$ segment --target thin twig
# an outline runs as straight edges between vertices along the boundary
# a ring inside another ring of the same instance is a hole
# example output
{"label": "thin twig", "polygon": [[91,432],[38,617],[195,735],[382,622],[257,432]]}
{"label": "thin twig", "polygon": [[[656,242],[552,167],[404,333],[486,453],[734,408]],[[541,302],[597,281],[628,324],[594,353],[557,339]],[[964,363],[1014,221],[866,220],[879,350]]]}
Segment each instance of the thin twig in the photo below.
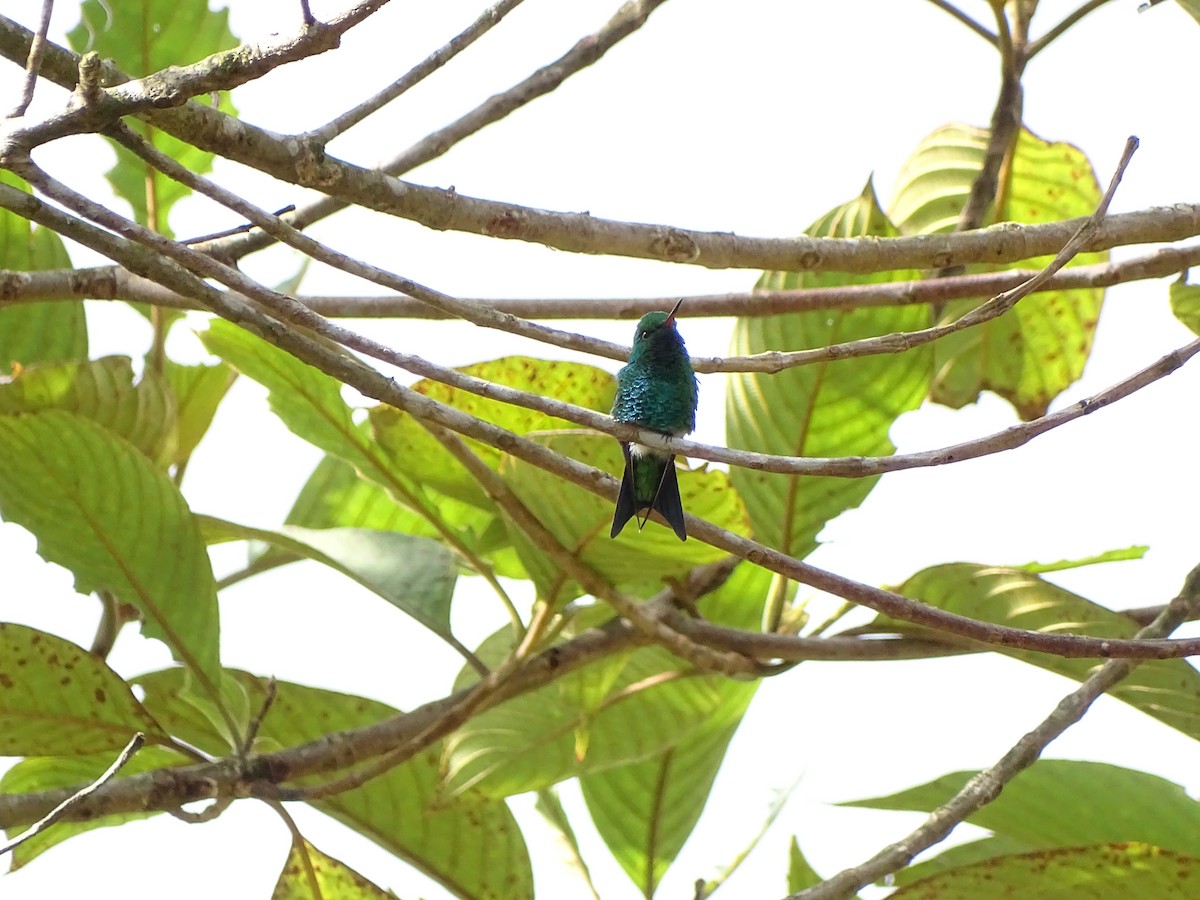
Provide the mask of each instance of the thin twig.
{"label": "thin twig", "polygon": [[[567,79],[597,62],[626,37],[640,29],[650,14],[666,0],[635,0],[623,4],[605,25],[595,32],[582,38],[565,54],[510,88],[493,96],[454,122],[428,135],[412,147],[377,167],[378,171],[393,176],[398,176],[442,155],[464,139],[557,88]],[[356,201],[330,196],[301,207],[293,221],[301,229],[342,209]],[[262,234],[250,234],[220,248],[219,252],[235,260],[270,244],[271,238]]]}
{"label": "thin twig", "polygon": [[20,99],[17,104],[8,114],[8,118],[17,118],[24,115],[32,101],[41,63],[46,47],[46,40],[53,9],[53,0],[43,0],[41,15],[38,29],[32,41],[25,66],[25,78]]}
{"label": "thin twig", "polygon": [[1065,17],[1058,23],[1038,38],[1030,42],[1026,55],[1027,60],[1031,60],[1039,53],[1076,23],[1090,13],[1106,4],[1109,0],[1088,0]]}
{"label": "thin twig", "polygon": [[946,0],[930,0],[931,3],[949,14],[993,46],[997,45],[998,39],[997,35],[989,30],[983,25],[951,3]]}
{"label": "thin twig", "polygon": [[337,117],[325,125],[307,133],[304,137],[323,145],[345,132],[406,92],[443,66],[477,40],[498,23],[523,0],[502,0],[487,9],[467,28],[383,90]]}
{"label": "thin twig", "polygon": [[129,741],[106,771],[89,785],[75,792],[56,806],[48,813],[15,838],[0,846],[0,855],[14,850],[23,843],[32,838],[67,816],[110,780],[122,769],[144,744],[145,736],[139,731]]}
{"label": "thin twig", "polygon": [[[848,869],[814,887],[789,896],[788,900],[836,900],[853,896],[856,891],[908,865],[915,856],[947,837],[957,825],[998,797],[1005,785],[1036,761],[1051,742],[1082,718],[1096,699],[1133,672],[1138,664],[1136,660],[1110,660],[1059,702],[1055,709],[1035,728],[1024,736],[993,766],[977,774],[949,801],[931,813],[923,824],[903,839],[889,846],[861,865]],[[1173,599],[1152,622],[1138,632],[1137,639],[1163,638],[1190,617],[1200,603],[1200,566],[1189,574],[1180,596]]]}

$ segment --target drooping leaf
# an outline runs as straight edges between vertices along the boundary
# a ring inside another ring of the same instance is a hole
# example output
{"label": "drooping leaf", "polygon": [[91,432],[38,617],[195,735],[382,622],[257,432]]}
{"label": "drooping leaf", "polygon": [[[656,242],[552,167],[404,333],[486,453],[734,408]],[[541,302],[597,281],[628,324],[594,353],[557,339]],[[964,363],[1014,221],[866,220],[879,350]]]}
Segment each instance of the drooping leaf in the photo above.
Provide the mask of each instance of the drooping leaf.
{"label": "drooping leaf", "polygon": [[[314,529],[349,527],[392,531],[439,540],[445,537],[426,517],[399,503],[381,486],[359,476],[349,464],[333,456],[326,456],[316,467],[302,489],[285,520],[285,524]],[[491,563],[497,575],[515,578],[526,578],[525,571],[512,549],[504,526],[494,514],[443,495],[428,494],[426,498],[438,519],[470,553]]]}
{"label": "drooping leaf", "polygon": [[[1005,315],[935,342],[935,379],[932,398],[955,409],[976,400],[981,390],[991,390],[1008,400],[1025,420],[1041,416],[1055,397],[1080,376],[1090,350],[1104,295],[1103,288],[1042,292],[1026,297]],[[898,174],[890,215],[902,234],[921,234],[953,230],[983,162],[989,132],[959,124],[939,128],[924,139]],[[1088,159],[1080,150],[1066,143],[1045,141],[1022,129],[1017,141],[1008,177],[987,221],[1037,224],[1091,215],[1102,195]],[[1051,259],[1045,256],[1002,266],[968,266],[969,272],[1043,268]],[[945,320],[955,319],[987,297],[953,301],[944,310]],[[1069,265],[1094,264],[1108,259],[1107,252],[1078,254]]]}
{"label": "drooping leaf", "polygon": [[0,622],[0,756],[26,756],[83,755],[121,749],[139,730],[153,742],[167,737],[134,696],[128,685],[98,657],[59,637],[18,624]]}
{"label": "drooping leaf", "polygon": [[[479,900],[524,900],[533,896],[531,869],[521,832],[506,804],[469,790],[450,797],[440,786],[440,746],[434,746],[365,785],[312,804],[446,886],[454,895]],[[378,701],[279,681],[275,700],[264,719],[254,749],[260,752],[304,744],[334,732],[368,726],[398,714],[396,710]],[[178,669],[155,672],[134,680],[145,689],[145,705],[165,727],[194,746],[220,753],[219,739],[209,722],[178,697],[183,682]],[[260,709],[266,696],[266,681],[245,673],[228,671],[245,687],[252,708]],[[322,782],[332,776],[319,776],[309,781]]]}
{"label": "drooping leaf", "polygon": [[[902,594],[967,617],[1035,631],[1067,632],[1098,637],[1131,638],[1139,626],[1129,618],[1106,609],[1023,570],[968,563],[956,563],[932,567],[915,574],[898,589]],[[1200,673],[1183,659],[1146,660],[1108,693],[1192,737],[1200,739]],[[1100,660],[1074,659],[996,647],[999,652],[1082,682],[1100,666]],[[898,624],[882,616],[875,619],[874,626],[913,632],[912,626]]]}
{"label": "drooping leaf", "polygon": [[277,531],[255,528],[209,517],[200,517],[201,527],[209,544],[238,539],[261,541],[295,559],[311,559],[335,569],[388,601],[455,646],[461,648],[450,629],[450,612],[457,572],[454,556],[441,545],[428,539],[396,532],[349,528],[320,530],[286,526]]}
{"label": "drooping leaf", "polygon": [[554,788],[545,788],[538,791],[535,808],[556,834],[560,843],[565,849],[565,864],[576,871],[589,889],[593,899],[600,900],[592,880],[590,872],[582,854],[577,837],[557,792]]}
{"label": "drooping leaf", "polygon": [[174,657],[190,668],[214,697],[219,679],[218,644],[219,625],[214,579],[198,526],[181,494],[168,478],[128,443],[92,422],[68,411],[51,410],[33,414],[0,415],[0,457],[6,461],[0,476],[0,516],[26,528],[37,538],[40,556],[73,572],[80,592],[105,589],[139,609],[146,635],[166,641]]}
{"label": "drooping leaf", "polygon": [[[699,733],[722,733],[737,723],[755,685],[693,672],[690,666],[661,648],[651,647],[611,657],[563,677],[538,690],[519,696],[470,719],[447,743],[446,780],[452,790],[473,787],[496,798],[550,786],[568,778],[600,772],[617,766],[649,760],[697,739]],[[716,593],[737,596],[753,611],[758,595],[746,585],[755,585],[752,566],[749,572],[731,579]],[[512,637],[500,632],[475,652],[488,665],[504,653]],[[478,677],[464,670],[458,686]],[[602,618],[610,614],[601,607],[594,612]],[[704,609],[719,609],[715,602]]]}
{"label": "drooping leaf", "polygon": [[[1200,856],[1200,802],[1188,796],[1181,786],[1150,774],[1103,763],[1041,759],[1006,785],[999,797],[966,820],[992,832],[999,845],[982,841],[970,846],[965,858],[958,847],[946,861],[937,856],[898,874],[899,883],[908,883],[955,865],[984,858],[982,854],[991,850],[1008,853],[1118,842],[1143,842],[1186,855]],[[974,772],[957,772],[889,796],[849,802],[840,805],[875,809],[931,811],[946,802],[965,785]]]}
{"label": "drooping leaf", "polygon": [[[716,561],[725,554],[697,541],[680,542],[668,527],[651,522],[640,533],[632,523],[615,541],[609,537],[614,507],[610,502],[516,457],[505,456],[499,472],[511,490],[541,524],[552,533],[559,543],[615,586],[641,594],[660,587],[664,578],[681,576],[695,566]],[[725,473],[715,470],[681,470],[677,472],[683,509],[736,533],[747,534],[744,510]],[[532,434],[526,437],[556,452],[619,477],[624,461],[618,444],[610,438],[589,432],[567,432]],[[564,604],[582,591],[548,555],[529,541],[515,524],[509,523],[512,542],[544,599]]]}
{"label": "drooping leaf", "polygon": [[[77,359],[87,357],[88,342],[83,302],[79,301],[53,301],[11,305],[0,309],[0,375],[6,373],[15,363],[23,366],[38,362]],[[29,221],[3,208],[0,212],[0,258],[3,268],[14,271],[30,271],[71,268],[71,263],[60,237],[52,231],[34,225]],[[29,192],[26,183],[8,171],[0,171],[0,183]]]}
{"label": "drooping leaf", "polygon": [[904,887],[889,896],[899,900],[1000,900],[1018,896],[1035,900],[1078,897],[1093,900],[1125,900],[1136,897],[1183,900],[1200,894],[1200,859],[1146,844],[1122,842],[1118,843],[1037,851],[1019,855],[1000,857],[942,873]]}
{"label": "drooping leaf", "polygon": [[72,412],[91,420],[127,440],[154,462],[162,462],[171,453],[176,417],[176,407],[173,395],[160,378],[149,372],[135,385],[131,361],[126,357],[113,356],[91,361],[85,360],[35,364],[24,368],[7,383],[0,384],[0,414],[58,409]]}
{"label": "drooping leaf", "polygon": [[651,897],[698,821],[729,743],[737,726],[737,722],[720,730],[701,729],[684,742],[647,761],[585,775],[579,780],[594,823],[614,857],[645,897]]}
{"label": "drooping leaf", "polygon": [[272,900],[384,900],[396,897],[390,892],[382,889],[345,864],[321,852],[306,841],[294,842],[272,895]]}
{"label": "drooping leaf", "polygon": [[435,533],[449,544],[467,548],[473,535],[459,535],[454,524],[444,518],[440,499],[404,472],[402,464],[394,464],[371,436],[370,428],[355,421],[352,410],[342,398],[342,383],[265,341],[223,320],[215,320],[200,337],[205,347],[242,373],[268,389],[271,409],[295,435],[347,463],[368,480],[375,482],[393,497],[430,523]]}
{"label": "drooping leaf", "polygon": [[[900,354],[884,354],[792,367],[776,374],[746,373],[731,375],[726,406],[727,436],[731,445],[761,452],[794,456],[888,455],[895,450],[887,434],[897,416],[921,404],[931,381],[931,353],[926,345]],[[746,504],[756,539],[791,555],[803,558],[817,546],[817,535],[829,520],[861,503],[878,479],[791,476],[734,468],[731,482]],[[730,352],[737,355],[815,348],[858,339],[927,327],[928,314],[924,307],[901,306],[843,311],[817,311],[737,320]],[[857,237],[863,235],[894,236],[897,232],[879,207],[870,183],[861,196],[823,216],[805,232],[811,236]],[[758,288],[790,289],[916,279],[917,272],[898,271],[861,276],[830,274],[767,272],[758,281]]]}
{"label": "drooping leaf", "polygon": [[177,408],[175,446],[172,462],[178,464],[187,461],[209,427],[220,403],[236,378],[236,373],[224,363],[212,365],[208,364],[184,365],[168,360],[164,374],[174,394]]}
{"label": "drooping leaf", "polygon": [[[81,787],[98,779],[114,762],[117,751],[78,756],[34,756],[17,761],[0,779],[0,794],[22,794],[68,787]],[[15,871],[52,847],[76,835],[102,827],[110,827],[156,815],[156,811],[112,814],[85,821],[60,821],[25,841],[13,851],[10,871]],[[162,768],[187,764],[194,761],[165,746],[144,745],[121,769],[118,777],[125,777]],[[5,829],[10,840],[27,829],[22,827]]]}
{"label": "drooping leaf", "polygon": [[[729,744],[756,689],[756,684],[723,679],[712,682],[715,704],[708,710],[674,711],[659,702],[669,698],[648,693],[642,710],[631,708],[626,713],[644,715],[667,731],[689,730],[688,738],[668,745],[652,757],[618,766],[585,771],[580,778],[580,786],[597,830],[621,866],[646,897],[651,897],[700,817]],[[770,573],[749,565],[740,565],[720,588],[706,598],[705,613],[721,624],[743,624],[746,618],[759,617],[771,582]],[[601,729],[633,727],[633,721],[596,719],[590,728],[592,744],[596,744]],[[632,664],[614,685],[611,697],[634,684]],[[681,691],[697,691],[694,679],[677,683]],[[778,806],[767,818],[778,814]]]}
{"label": "drooping leaf", "polygon": [[[207,0],[143,0],[139,3],[110,5],[100,0],[86,0],[81,7],[81,22],[67,35],[71,48],[80,54],[89,49],[114,60],[120,69],[137,79],[172,66],[195,62],[218,51],[235,47],[238,42],[228,28],[228,9],[210,10]],[[170,179],[121,146],[114,144],[118,162],[106,175],[116,194],[131,204],[136,222],[169,235],[168,214],[175,203],[192,192],[188,187]],[[157,130],[133,118],[127,124],[158,149],[198,175],[211,171],[213,155]],[[230,115],[235,113],[226,93],[221,95],[218,108]],[[198,96],[195,101],[208,104],[212,98]]]}

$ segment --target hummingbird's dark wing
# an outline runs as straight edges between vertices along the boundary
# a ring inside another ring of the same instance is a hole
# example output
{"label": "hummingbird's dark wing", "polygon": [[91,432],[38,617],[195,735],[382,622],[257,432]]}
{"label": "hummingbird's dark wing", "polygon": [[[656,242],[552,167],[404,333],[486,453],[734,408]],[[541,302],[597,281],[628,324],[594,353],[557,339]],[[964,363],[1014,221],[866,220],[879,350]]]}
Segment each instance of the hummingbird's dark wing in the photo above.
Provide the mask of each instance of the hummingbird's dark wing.
{"label": "hummingbird's dark wing", "polygon": [[666,462],[659,486],[650,508],[659,511],[681,541],[686,541],[687,535],[673,455]]}
{"label": "hummingbird's dark wing", "polygon": [[633,469],[633,464],[628,444],[622,444],[625,461],[625,465],[620,488],[619,496],[616,504],[610,537],[615,538],[621,531],[630,518],[634,517],[638,509],[635,492]]}

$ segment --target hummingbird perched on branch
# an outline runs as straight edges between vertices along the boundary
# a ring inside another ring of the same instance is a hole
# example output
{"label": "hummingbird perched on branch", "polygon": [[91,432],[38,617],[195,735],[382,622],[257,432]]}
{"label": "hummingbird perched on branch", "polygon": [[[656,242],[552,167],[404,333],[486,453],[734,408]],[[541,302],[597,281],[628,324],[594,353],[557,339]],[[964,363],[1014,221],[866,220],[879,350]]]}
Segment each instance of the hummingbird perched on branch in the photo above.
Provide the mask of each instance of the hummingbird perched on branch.
{"label": "hummingbird perched on branch", "polygon": [[[682,300],[669,313],[649,312],[638,321],[629,361],[618,373],[618,387],[612,413],[614,420],[678,437],[694,430],[698,385],[684,342],[677,329],[675,316]],[[674,454],[632,442],[622,442],[625,465],[610,536],[615,538],[630,518],[637,516],[640,531],[650,515],[639,516],[645,510],[660,512],[682,541],[687,538],[674,461]]]}

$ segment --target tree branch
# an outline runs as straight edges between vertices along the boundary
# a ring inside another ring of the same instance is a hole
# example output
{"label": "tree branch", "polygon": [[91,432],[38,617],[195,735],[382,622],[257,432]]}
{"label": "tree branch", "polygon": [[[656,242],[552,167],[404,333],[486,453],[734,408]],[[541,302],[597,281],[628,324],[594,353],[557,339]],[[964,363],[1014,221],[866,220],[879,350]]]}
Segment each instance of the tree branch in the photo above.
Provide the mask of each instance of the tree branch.
{"label": "tree branch", "polygon": [[[1014,269],[924,280],[781,290],[755,290],[704,295],[685,295],[677,318],[739,317],[748,318],[817,310],[844,310],[943,302],[974,297],[990,297],[1016,287],[1034,276],[1035,270]],[[25,303],[90,299],[127,301],[180,309],[202,309],[196,301],[114,265],[75,269],[17,271],[0,269],[0,309]],[[682,298],[677,294],[663,297],[459,298],[465,304],[491,307],[503,314],[535,320],[636,320],[647,312],[668,308]],[[1200,243],[1181,247],[1167,247],[1119,261],[1066,268],[1032,289],[1032,293],[1097,288],[1173,276],[1200,263]],[[295,295],[295,299],[319,315],[330,318],[447,320],[456,317],[406,295],[383,294],[374,296],[332,295]],[[693,358],[693,366],[704,366],[708,358]]]}
{"label": "tree branch", "polygon": [[[64,203],[83,206],[102,221],[115,221],[155,249],[153,253],[139,246],[133,254],[128,241],[72,218],[20,191],[0,184],[0,205],[70,236],[181,292],[194,295],[213,311],[265,337],[268,341],[364,394],[427,421],[481,441],[612,500],[617,494],[617,481],[609,475],[559,455],[533,442],[399,385],[354,358],[229,297],[171,261],[184,258],[204,272],[241,288],[244,277],[193,251],[129,223],[89,201],[49,184]],[[1159,642],[1103,640],[1074,635],[1050,635],[971,620],[823,571],[687,514],[688,530],[705,542],[785,576],[896,618],[990,644],[1068,656],[1171,658],[1200,653],[1200,639]],[[1198,340],[1102,395],[1036,421],[1043,430],[1089,412],[1173,370],[1200,349]],[[653,445],[659,442],[677,454],[685,443],[631,428],[631,438]],[[268,305],[291,301],[249,281],[252,293]],[[999,435],[1017,434],[1021,444],[1035,433],[1018,426]],[[39,169],[27,169],[27,176],[44,181]],[[784,460],[794,465],[811,460]]]}
{"label": "tree branch", "polygon": [[[901,841],[891,845],[861,865],[846,870],[814,887],[789,896],[788,900],[831,900],[850,897],[858,890],[909,864],[917,854],[943,840],[958,824],[998,797],[1005,785],[1036,761],[1052,741],[1080,720],[1097,698],[1132,673],[1138,663],[1133,660],[1110,660],[1061,701],[1044,721],[1024,736],[992,767],[977,774],[948,802],[933,812],[923,824]],[[1180,594],[1167,605],[1155,620],[1138,632],[1137,639],[1160,638],[1169,634],[1190,616],[1200,604],[1200,570],[1199,566],[1190,573]]]}
{"label": "tree branch", "polygon": [[[1083,223],[1082,219],[1024,227],[1003,224],[972,232],[881,239],[759,238],[599,219],[584,213],[557,213],[491,201],[413,184],[334,159],[293,138],[281,138],[194,102],[179,109],[152,110],[144,97],[135,94],[130,101],[147,121],[175,136],[289,182],[321,191],[342,201],[420,222],[428,227],[530,241],[565,250],[681,262],[715,268],[749,268],[794,271],[878,272],[906,268],[933,269],[978,262],[1003,263],[1057,253]],[[1172,207],[1112,216],[1081,251],[1097,251],[1125,244],[1174,241],[1200,234],[1200,204],[1178,204]],[[8,56],[27,49],[26,30],[0,15],[0,54]],[[76,68],[65,64],[74,60],[73,54],[49,44],[43,70],[73,85]],[[50,139],[33,127],[19,130],[21,141]],[[126,115],[132,110],[117,103],[111,115]],[[75,123],[87,131],[106,122]]]}

